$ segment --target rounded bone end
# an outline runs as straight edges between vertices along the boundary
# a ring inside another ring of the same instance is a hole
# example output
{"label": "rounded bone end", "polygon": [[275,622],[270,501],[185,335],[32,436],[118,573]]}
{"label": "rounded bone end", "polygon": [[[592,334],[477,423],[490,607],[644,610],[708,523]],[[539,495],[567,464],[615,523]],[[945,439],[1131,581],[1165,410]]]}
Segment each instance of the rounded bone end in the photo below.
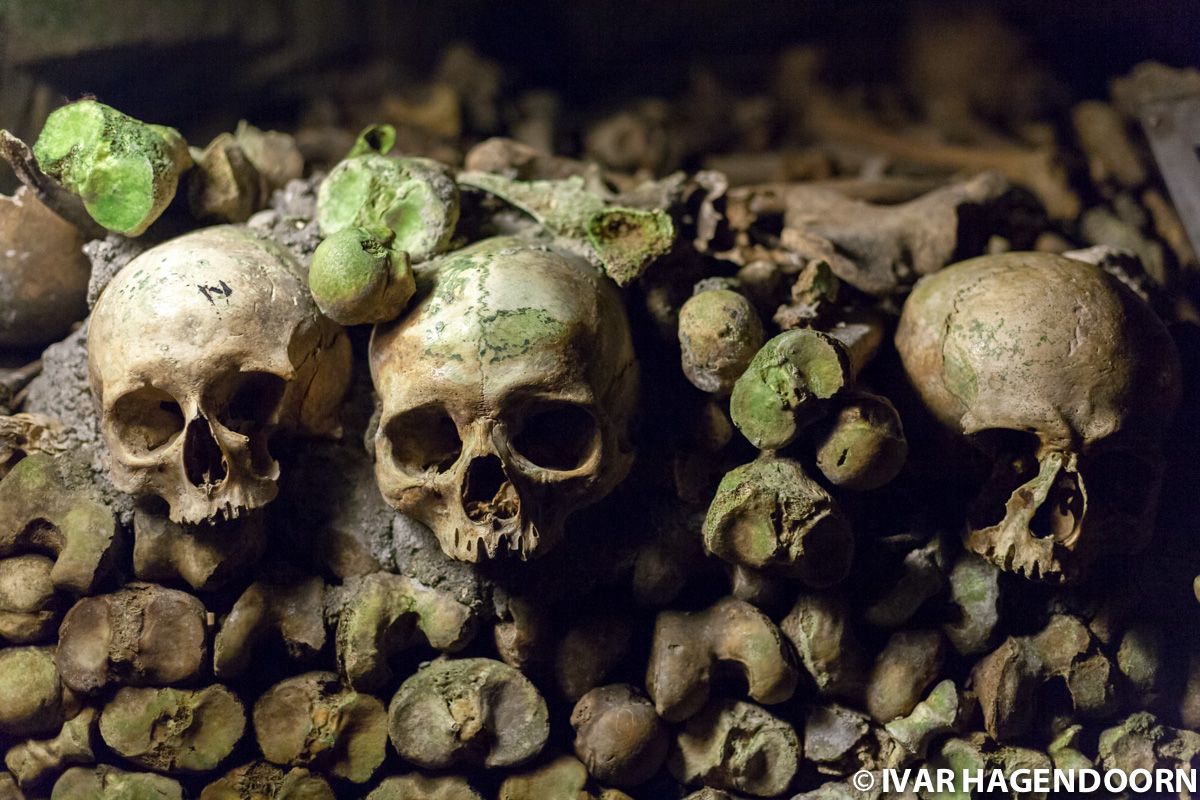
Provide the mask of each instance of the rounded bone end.
{"label": "rounded bone end", "polygon": [[98,765],[94,767],[74,767],[65,771],[54,785],[51,796],[55,800],[128,800],[133,797],[142,800],[183,800],[183,790],[178,782],[165,776],[141,772],[130,772],[106,765]]}
{"label": "rounded bone end", "polygon": [[718,394],[728,394],[762,345],[764,336],[762,323],[750,302],[740,294],[726,288],[699,292],[685,302],[679,312],[678,333],[683,371],[690,382],[703,391]]}
{"label": "rounded bone end", "polygon": [[506,767],[524,763],[541,752],[549,733],[548,712],[545,702],[532,683],[518,671],[502,662],[481,658],[436,661],[425,667],[402,684],[389,707],[389,734],[397,752],[408,761],[428,769],[442,769],[455,766]]}
{"label": "rounded bone end", "polygon": [[264,761],[255,761],[233,769],[204,788],[200,794],[199,800],[243,800],[247,798],[269,797],[278,800],[335,800],[335,796],[326,779],[303,768],[284,769]]}
{"label": "rounded bone end", "polygon": [[256,703],[253,712],[253,723],[259,747],[268,760],[282,765],[324,768],[334,775],[356,783],[367,781],[384,760],[386,740],[386,716],[382,703],[373,697],[344,688],[333,672],[311,672],[284,680],[267,691]]}
{"label": "rounded bone end", "polygon": [[595,688],[583,696],[572,711],[571,722],[576,731],[574,748],[590,775],[602,784],[624,787],[636,786],[648,780],[658,771],[666,757],[669,744],[666,726],[656,713],[652,703],[631,686],[622,683]]}
{"label": "rounded bone end", "polygon": [[482,796],[464,778],[453,776],[427,776],[417,773],[410,773],[405,775],[386,778],[367,796],[367,800],[484,800]]}

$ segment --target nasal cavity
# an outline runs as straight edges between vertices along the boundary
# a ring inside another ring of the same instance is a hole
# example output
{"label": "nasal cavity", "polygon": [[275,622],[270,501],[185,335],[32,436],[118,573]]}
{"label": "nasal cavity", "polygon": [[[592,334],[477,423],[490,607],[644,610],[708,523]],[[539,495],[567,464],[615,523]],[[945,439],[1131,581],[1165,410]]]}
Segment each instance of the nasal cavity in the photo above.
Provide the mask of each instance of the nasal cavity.
{"label": "nasal cavity", "polygon": [[463,487],[463,502],[467,515],[472,521],[479,522],[491,519],[511,519],[517,515],[519,508],[519,499],[515,489],[509,481],[499,458],[493,454],[473,460],[469,465]]}
{"label": "nasal cavity", "polygon": [[201,488],[213,487],[221,483],[226,476],[226,466],[224,456],[218,443],[213,436],[207,420],[202,417],[196,417],[186,427],[183,457],[186,476],[191,485]]}

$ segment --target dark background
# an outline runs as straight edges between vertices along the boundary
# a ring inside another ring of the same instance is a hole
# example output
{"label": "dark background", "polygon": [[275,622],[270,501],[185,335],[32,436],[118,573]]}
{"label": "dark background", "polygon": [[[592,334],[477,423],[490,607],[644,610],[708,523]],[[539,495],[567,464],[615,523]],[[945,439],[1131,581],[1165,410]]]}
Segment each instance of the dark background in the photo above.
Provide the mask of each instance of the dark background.
{"label": "dark background", "polygon": [[[949,13],[964,4],[877,1],[751,2],[730,0],[624,3],[572,2],[393,2],[366,0],[9,0],[0,4],[0,123],[26,136],[35,133],[45,113],[63,98],[91,93],[134,116],[174,124],[189,138],[201,139],[241,115],[259,124],[286,124],[298,115],[307,97],[342,79],[356,66],[387,58],[416,79],[427,74],[448,42],[463,41],[504,64],[506,81],[518,88],[549,88],[559,91],[568,105],[595,107],[633,97],[677,94],[694,66],[702,63],[738,89],[750,90],[767,79],[776,52],[791,44],[816,41],[831,47],[830,72],[847,80],[886,80],[896,64],[896,51],[915,12]],[[1146,58],[1176,66],[1200,66],[1200,4],[1193,0],[1089,0],[1077,2],[1007,0],[990,4],[1028,36],[1034,49],[1077,97],[1104,96],[1108,79]]]}

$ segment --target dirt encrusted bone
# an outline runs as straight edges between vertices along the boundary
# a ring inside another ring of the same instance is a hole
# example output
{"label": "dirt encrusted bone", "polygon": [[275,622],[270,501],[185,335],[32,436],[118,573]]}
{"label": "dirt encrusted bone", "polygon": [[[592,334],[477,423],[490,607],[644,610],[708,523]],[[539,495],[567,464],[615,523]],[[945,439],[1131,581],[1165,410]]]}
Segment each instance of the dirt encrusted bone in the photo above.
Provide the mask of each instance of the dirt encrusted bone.
{"label": "dirt encrusted bone", "polygon": [[98,765],[94,767],[73,767],[65,772],[54,785],[51,797],[55,800],[129,800],[134,797],[140,800],[184,800],[183,790],[179,782],[166,776],[147,772],[131,772],[107,765]]}
{"label": "dirt encrusted bone", "polygon": [[548,712],[544,701],[533,684],[518,671],[500,662],[481,658],[438,660],[424,667],[402,684],[389,705],[389,734],[393,745],[403,758],[426,769],[514,766],[528,761],[541,752],[549,733]]}
{"label": "dirt encrusted bone", "polygon": [[784,245],[809,258],[824,259],[838,277],[861,291],[877,295],[894,293],[924,275],[934,273],[955,260],[957,253],[977,252],[991,234],[1001,231],[999,207],[1010,187],[1008,182],[995,173],[984,173],[969,180],[938,189],[907,203],[893,206],[881,206],[850,199],[835,191],[798,185],[787,189],[787,207],[781,239]]}
{"label": "dirt encrusted bone", "polygon": [[405,775],[386,778],[367,796],[367,800],[483,800],[483,795],[479,794],[464,778],[452,776],[429,776],[418,773],[410,773]]}
{"label": "dirt encrusted bone", "polygon": [[794,646],[804,667],[821,695],[861,703],[868,670],[868,659],[866,651],[856,635],[848,603],[836,595],[804,592],[798,596],[792,608],[780,623],[780,630]]}
{"label": "dirt encrusted bone", "polygon": [[283,768],[265,761],[255,761],[232,769],[223,776],[204,787],[199,796],[199,800],[244,800],[248,797],[258,800],[335,800],[335,794],[325,778],[302,767]]}
{"label": "dirt encrusted bone", "polygon": [[796,578],[813,587],[826,587],[841,581],[849,571],[854,549],[854,537],[849,522],[834,499],[820,484],[808,477],[798,462],[768,455],[728,472],[718,486],[703,524],[703,541],[705,550],[730,563]]}
{"label": "dirt encrusted bone", "polygon": [[323,580],[314,576],[305,577],[294,576],[255,581],[239,596],[222,622],[213,644],[213,673],[218,679],[229,680],[240,676],[253,664],[256,649],[264,638],[274,634],[281,640],[289,657],[298,662],[309,661],[320,652],[326,641],[326,587]]}
{"label": "dirt encrusted bone", "polygon": [[104,743],[123,758],[142,768],[173,774],[197,774],[214,770],[231,754],[243,735],[246,719],[242,703],[229,689],[218,684],[196,690],[165,688],[121,688],[101,711],[99,727]]}
{"label": "dirt encrusted bone", "polygon": [[0,638],[11,644],[35,644],[54,639],[65,605],[57,593],[51,577],[54,561],[50,557],[37,554],[29,554],[0,558]]}
{"label": "dirt encrusted bone", "polygon": [[253,712],[253,723],[259,747],[268,760],[277,764],[327,770],[332,775],[357,783],[366,782],[383,761],[387,736],[387,716],[382,702],[370,695],[358,693],[343,686],[335,673],[311,672],[289,678],[268,689],[256,702]]}
{"label": "dirt encrusted bone", "polygon": [[715,788],[769,797],[784,793],[796,775],[802,755],[801,744],[792,726],[752,703],[723,699],[710,705],[689,720],[676,737],[674,747],[668,759],[668,768],[677,779],[688,785],[702,784]]}
{"label": "dirt encrusted bone", "polygon": [[423,639],[432,647],[443,652],[456,652],[470,643],[478,628],[478,617],[472,608],[457,601],[447,592],[427,587],[413,579],[379,571],[370,575],[348,579],[344,585],[331,592],[328,602],[331,613],[337,616],[335,639],[339,669],[351,686],[363,690],[378,690],[389,682],[392,674],[389,662],[398,652]]}
{"label": "dirt encrusted bone", "polygon": [[23,789],[34,789],[45,786],[64,771],[73,765],[94,763],[98,740],[97,729],[98,710],[88,706],[65,722],[57,736],[42,740],[30,739],[10,748],[4,757],[5,765]]}
{"label": "dirt encrusted bone", "polygon": [[53,735],[78,706],[77,700],[62,683],[56,664],[53,648],[25,646],[0,649],[0,735],[22,738]]}
{"label": "dirt encrusted bone", "polygon": [[198,677],[207,669],[208,649],[207,610],[198,599],[184,592],[149,583],[129,583],[115,593],[83,598],[74,605],[63,620],[56,656],[63,683],[80,694],[95,694],[111,685],[140,686],[161,686],[185,683]]}
{"label": "dirt encrusted bone", "polygon": [[135,575],[141,580],[166,584],[183,583],[199,592],[217,591],[243,578],[263,554],[266,546],[266,529],[264,515],[250,514],[231,521],[197,525],[185,525],[173,522],[165,515],[138,508],[134,514],[133,566]]}
{"label": "dirt encrusted bone", "polygon": [[53,555],[54,563],[49,576],[55,587],[76,594],[91,593],[115,565],[120,543],[120,531],[115,514],[96,490],[86,467],[67,454],[53,457],[45,454],[34,454],[20,461],[0,482],[0,556],[39,552]]}

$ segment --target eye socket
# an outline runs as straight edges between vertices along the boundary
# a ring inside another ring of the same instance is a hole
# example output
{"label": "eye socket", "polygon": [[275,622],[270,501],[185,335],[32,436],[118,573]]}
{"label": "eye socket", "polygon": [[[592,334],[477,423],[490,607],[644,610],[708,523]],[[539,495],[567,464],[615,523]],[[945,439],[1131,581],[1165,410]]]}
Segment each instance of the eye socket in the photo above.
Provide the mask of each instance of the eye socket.
{"label": "eye socket", "polygon": [[455,424],[444,409],[439,406],[426,406],[403,412],[393,417],[385,424],[383,432],[390,446],[393,462],[402,470],[415,472],[444,472],[458,460],[462,450],[462,442]]}
{"label": "eye socket", "polygon": [[979,528],[990,527],[1000,523],[1007,515],[1007,504],[1014,491],[1037,475],[1039,466],[1036,455],[1040,443],[1036,434],[1026,431],[1003,429],[988,429],[978,433],[973,437],[976,444],[992,458],[992,471],[968,512],[972,526]]}
{"label": "eye socket", "polygon": [[598,426],[590,411],[577,404],[560,402],[547,402],[528,408],[521,418],[519,427],[512,441],[513,449],[530,462],[545,469],[563,471],[576,469],[582,465],[592,453],[598,441]]}
{"label": "eye socket", "polygon": [[123,443],[137,454],[147,454],[170,444],[183,430],[185,418],[180,406],[170,394],[152,386],[145,386],[122,396],[113,404],[111,414],[116,434]]}
{"label": "eye socket", "polygon": [[229,400],[221,419],[222,424],[234,431],[244,434],[272,422],[286,388],[286,382],[283,378],[269,373],[252,371],[237,374],[232,378],[236,385],[227,396]]}

